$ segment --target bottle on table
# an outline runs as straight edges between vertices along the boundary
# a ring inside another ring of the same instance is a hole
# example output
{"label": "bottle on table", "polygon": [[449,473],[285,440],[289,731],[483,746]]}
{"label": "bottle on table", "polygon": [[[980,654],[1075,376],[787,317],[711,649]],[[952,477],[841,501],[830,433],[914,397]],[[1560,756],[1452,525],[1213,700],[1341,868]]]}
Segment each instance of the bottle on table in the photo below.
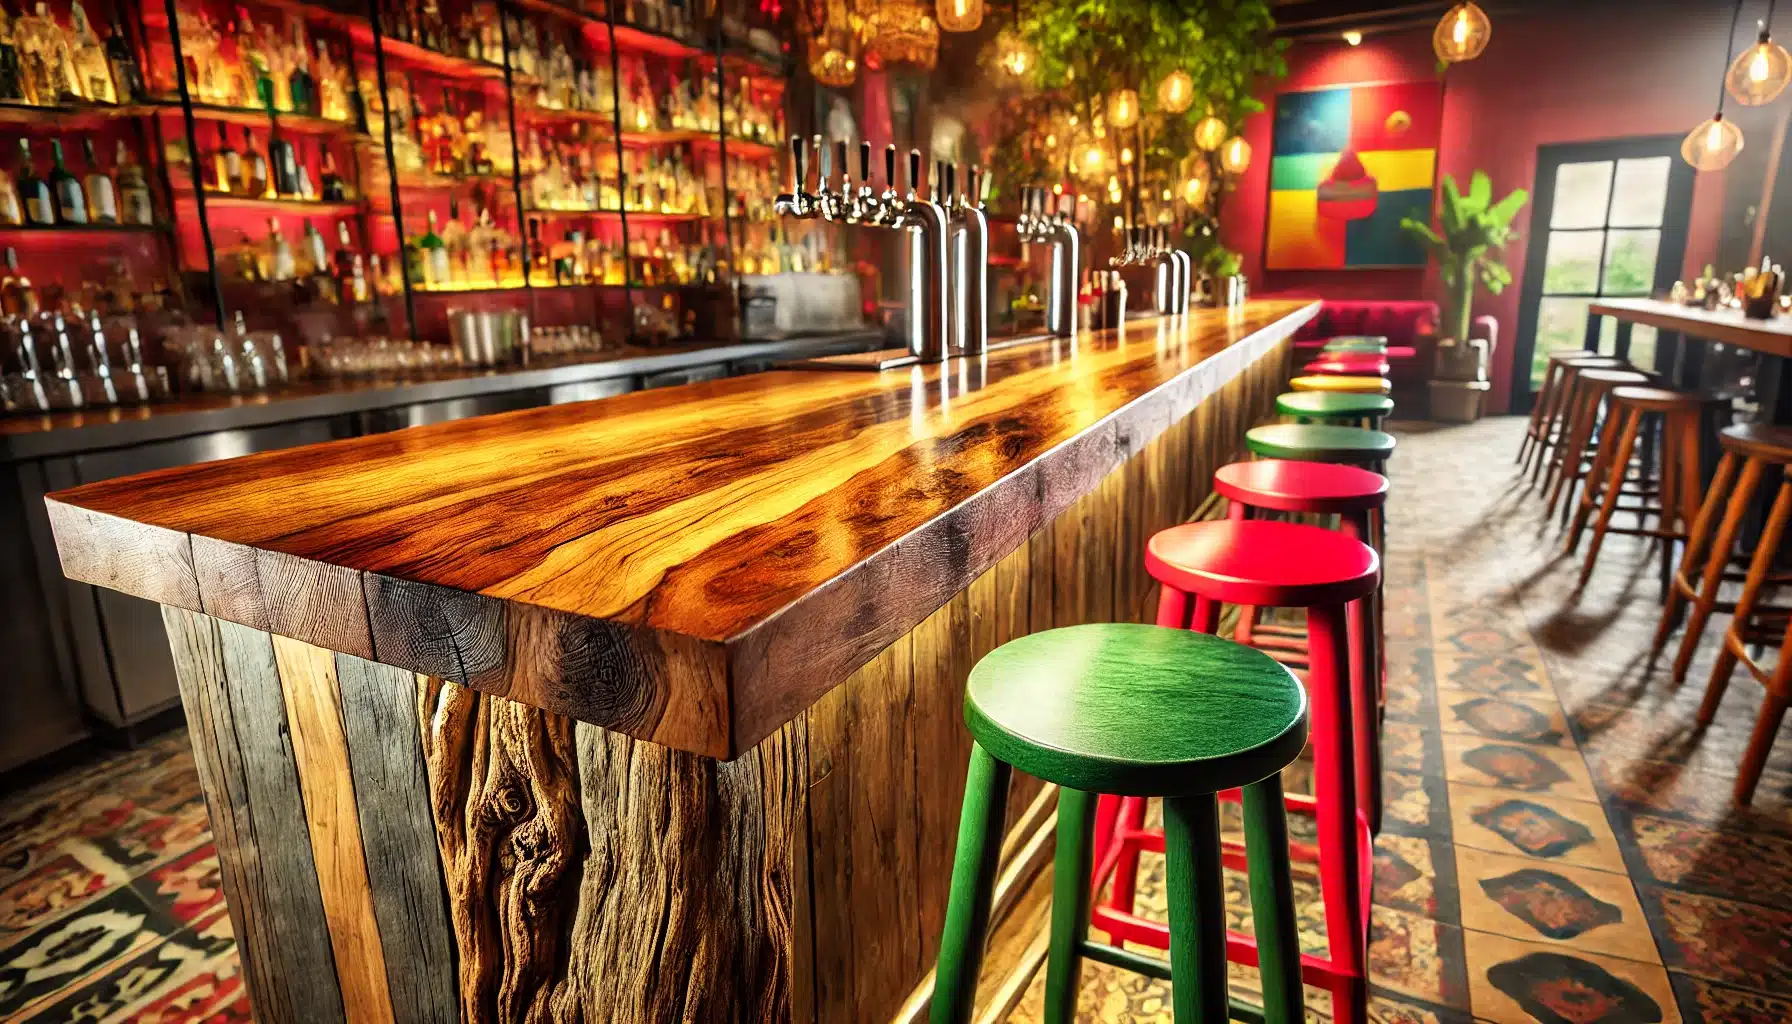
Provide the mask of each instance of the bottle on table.
{"label": "bottle on table", "polygon": [[89,169],[85,177],[85,185],[88,218],[90,222],[102,224],[117,224],[120,220],[116,189],[112,178],[99,164],[91,136],[82,139],[83,151]]}

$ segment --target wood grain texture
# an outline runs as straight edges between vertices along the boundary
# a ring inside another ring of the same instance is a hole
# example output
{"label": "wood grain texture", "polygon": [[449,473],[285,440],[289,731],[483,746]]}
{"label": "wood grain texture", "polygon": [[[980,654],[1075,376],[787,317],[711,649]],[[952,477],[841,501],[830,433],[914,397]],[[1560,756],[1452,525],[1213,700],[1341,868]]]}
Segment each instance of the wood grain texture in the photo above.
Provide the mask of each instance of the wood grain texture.
{"label": "wood grain texture", "polygon": [[[73,578],[195,610],[206,609],[316,645],[439,677],[653,741],[716,757],[734,757],[769,735],[926,618],[1314,315],[1316,302],[1266,301],[992,353],[978,361],[886,374],[770,373],[474,419],[150,473],[59,492],[49,499],[65,569]],[[219,568],[247,565],[238,549],[254,549],[259,595]],[[198,566],[192,537],[212,542]]]}
{"label": "wood grain texture", "polygon": [[413,673],[339,653],[334,658],[359,827],[395,1018],[398,1024],[452,1024],[459,1019],[454,942],[447,915],[443,880],[417,719],[417,683]]}
{"label": "wood grain texture", "polygon": [[219,858],[220,871],[235,934],[241,941],[242,964],[258,1021],[305,1024],[345,1020],[316,871],[269,635],[177,608],[164,607],[164,615]]}
{"label": "wood grain texture", "polygon": [[321,901],[335,960],[345,1013],[350,1024],[391,1024],[394,1016],[363,847],[335,669],[335,653],[281,636],[271,637],[304,806],[305,822],[319,882]]}

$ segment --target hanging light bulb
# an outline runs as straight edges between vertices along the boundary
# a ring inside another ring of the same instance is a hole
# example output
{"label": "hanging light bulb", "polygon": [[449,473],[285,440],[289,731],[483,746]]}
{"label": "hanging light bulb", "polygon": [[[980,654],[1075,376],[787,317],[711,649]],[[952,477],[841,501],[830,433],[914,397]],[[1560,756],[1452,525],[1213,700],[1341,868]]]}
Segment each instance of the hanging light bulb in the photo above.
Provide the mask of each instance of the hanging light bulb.
{"label": "hanging light bulb", "polygon": [[998,34],[996,42],[997,63],[1003,72],[1015,79],[1025,78],[1034,68],[1033,53],[1012,29],[1004,29]]}
{"label": "hanging light bulb", "polygon": [[1185,71],[1178,69],[1171,72],[1160,84],[1158,91],[1159,106],[1167,113],[1176,114],[1186,111],[1192,103],[1194,96],[1192,79]]}
{"label": "hanging light bulb", "polygon": [[1770,3],[1767,22],[1762,23],[1757,42],[1738,55],[1730,65],[1725,80],[1726,89],[1730,96],[1745,106],[1757,106],[1772,102],[1792,80],[1792,54],[1772,40],[1769,28],[1773,7]]}
{"label": "hanging light bulb", "polygon": [[937,0],[936,9],[936,19],[941,29],[952,32],[973,32],[981,26],[984,13],[984,0]]}
{"label": "hanging light bulb", "polygon": [[1206,152],[1212,152],[1218,149],[1228,136],[1229,130],[1226,123],[1210,113],[1195,126],[1194,139],[1197,147]]}
{"label": "hanging light bulb", "polygon": [[1105,165],[1105,155],[1100,147],[1092,145],[1085,150],[1082,159],[1083,173],[1091,176],[1098,175],[1103,169]]}
{"label": "hanging light bulb", "polygon": [[1729,79],[1734,72],[1728,49],[1741,13],[1742,0],[1736,0],[1729,32],[1726,36],[1726,66],[1725,87],[1720,89],[1716,111],[1713,116],[1694,128],[1683,141],[1681,151],[1683,158],[1698,171],[1718,171],[1728,166],[1743,149],[1744,141],[1740,128],[1724,118],[1723,104],[1729,89]]}
{"label": "hanging light bulb", "polygon": [[1137,123],[1139,108],[1138,94],[1133,89],[1120,89],[1110,95],[1107,104],[1107,121],[1115,127],[1122,129],[1128,128]]}
{"label": "hanging light bulb", "polygon": [[1491,23],[1485,12],[1472,0],[1456,3],[1440,20],[1433,34],[1434,49],[1439,59],[1447,63],[1458,63],[1476,59],[1485,50],[1491,35]]}
{"label": "hanging light bulb", "polygon": [[1124,166],[1130,166],[1133,160],[1133,150],[1129,147],[1123,147],[1120,153],[1120,163]]}
{"label": "hanging light bulb", "polygon": [[1192,205],[1199,207],[1204,203],[1207,191],[1207,182],[1199,178],[1190,178],[1185,182],[1184,189],[1185,198]]}
{"label": "hanging light bulb", "polygon": [[1252,154],[1250,145],[1241,137],[1235,136],[1223,144],[1220,153],[1221,165],[1226,172],[1233,175],[1242,174],[1249,166]]}

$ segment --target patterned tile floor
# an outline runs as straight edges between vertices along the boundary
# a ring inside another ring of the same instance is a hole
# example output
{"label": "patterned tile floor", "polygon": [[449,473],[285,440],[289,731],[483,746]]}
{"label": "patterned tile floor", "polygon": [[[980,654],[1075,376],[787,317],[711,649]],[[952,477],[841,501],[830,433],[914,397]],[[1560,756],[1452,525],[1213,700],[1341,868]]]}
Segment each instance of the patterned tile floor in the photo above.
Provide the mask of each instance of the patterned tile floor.
{"label": "patterned tile floor", "polygon": [[[1388,820],[1377,845],[1373,944],[1374,1018],[1386,1022],[1608,1024],[1681,1021],[1738,1024],[1792,1021],[1792,743],[1781,743],[1752,809],[1733,808],[1728,789],[1760,690],[1738,681],[1711,730],[1690,727],[1709,662],[1708,649],[1682,689],[1644,663],[1656,612],[1652,558],[1639,542],[1614,536],[1586,593],[1571,593],[1578,561],[1557,556],[1560,542],[1510,468],[1523,423],[1504,418],[1462,427],[1405,426],[1397,462],[1387,586],[1391,701],[1386,737]],[[0,1021],[237,1021],[249,1019],[199,791],[182,733],[0,798]],[[1094,964],[1085,969],[1081,1011],[1089,1021],[1169,1021],[1166,986]],[[1161,859],[1148,858],[1140,906],[1162,913]],[[1304,945],[1323,947],[1311,883],[1302,879]],[[1039,1019],[1038,982],[1011,1020]],[[1233,885],[1235,922],[1248,927],[1242,883]],[[1325,997],[1314,995],[1309,1016],[1329,1020]]]}

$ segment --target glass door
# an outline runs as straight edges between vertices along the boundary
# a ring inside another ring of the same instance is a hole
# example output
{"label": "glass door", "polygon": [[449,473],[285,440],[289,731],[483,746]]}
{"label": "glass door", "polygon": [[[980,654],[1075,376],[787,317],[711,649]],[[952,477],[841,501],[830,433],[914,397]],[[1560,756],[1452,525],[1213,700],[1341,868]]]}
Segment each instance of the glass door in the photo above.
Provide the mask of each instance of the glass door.
{"label": "glass door", "polygon": [[[1664,137],[1541,147],[1514,353],[1513,410],[1527,411],[1541,382],[1552,352],[1584,347],[1590,305],[1606,297],[1645,297],[1669,287],[1681,269],[1694,171],[1677,156],[1679,139]],[[1629,357],[1639,365],[1652,365],[1655,331],[1639,326],[1633,332]],[[1613,326],[1608,319],[1600,348],[1611,351]]]}

